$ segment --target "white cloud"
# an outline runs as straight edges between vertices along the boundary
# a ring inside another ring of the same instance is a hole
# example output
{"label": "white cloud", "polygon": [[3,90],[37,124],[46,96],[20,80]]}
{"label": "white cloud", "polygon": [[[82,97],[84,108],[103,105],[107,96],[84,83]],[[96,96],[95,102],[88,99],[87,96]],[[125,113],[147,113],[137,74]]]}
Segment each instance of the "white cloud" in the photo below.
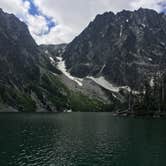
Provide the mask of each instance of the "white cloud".
{"label": "white cloud", "polygon": [[[151,8],[161,12],[162,6],[158,4],[166,2],[163,0],[107,0],[33,0],[38,7],[40,11],[44,14],[53,18],[54,22],[56,22],[56,26],[52,28],[48,34],[45,33],[49,31],[48,28],[47,22],[44,16],[33,16],[28,13],[28,8],[29,10],[30,5],[28,1],[24,2],[21,0],[0,0],[0,7],[7,12],[16,14],[18,17],[26,22],[32,35],[39,44],[43,43],[48,44],[53,43],[51,44],[56,44],[65,42],[69,42],[85,28],[89,23],[89,22],[93,20],[96,15],[109,11],[117,12],[126,9],[132,10],[140,8],[138,7]],[[45,34],[47,35],[40,35]]]}
{"label": "white cloud", "polygon": [[136,0],[131,3],[132,8],[137,9],[140,7],[148,8],[153,9],[154,9],[159,12],[162,11],[163,7],[161,4],[166,2],[165,0]]}
{"label": "white cloud", "polygon": [[1,0],[0,3],[0,7],[6,12],[10,13],[14,13],[16,16],[20,18],[20,20],[26,22],[33,37],[36,38],[37,34],[38,35],[44,34],[49,31],[47,24],[47,22],[44,16],[38,16],[36,15],[34,16],[30,14],[29,13],[28,11],[30,7],[30,3],[28,1],[16,0]]}
{"label": "white cloud", "polygon": [[29,27],[29,29],[31,33],[31,34],[39,36],[40,35],[42,35],[48,32],[49,30],[48,26],[47,25],[46,19],[42,16],[34,16],[27,14],[26,19],[27,23]]}
{"label": "white cloud", "polygon": [[0,6],[4,11],[9,13],[13,13],[20,16],[20,15],[24,15],[27,11],[29,7],[29,3],[28,2],[24,3],[23,4],[22,0],[1,0],[0,2]]}
{"label": "white cloud", "polygon": [[[115,12],[115,13],[124,9],[135,10],[133,9],[138,9],[139,7],[150,8],[154,9],[158,11],[161,11],[161,6],[157,3],[162,2],[166,1],[164,0],[115,0],[69,0],[38,0],[34,0],[35,3],[43,13],[45,13],[48,15],[53,17],[61,27],[59,30],[60,33],[57,33],[56,28],[60,27],[56,27],[46,36],[39,38],[42,39],[40,42],[49,43],[47,42],[56,43],[60,43],[62,39],[62,41],[70,42],[73,38],[77,35],[87,26],[89,22],[93,20],[96,15],[99,14],[103,13],[107,11],[111,11]],[[66,29],[70,29],[70,31],[66,31]],[[47,39],[47,36],[48,36],[49,39]],[[60,35],[63,34],[65,35]],[[53,35],[54,37],[51,36]]]}
{"label": "white cloud", "polygon": [[70,27],[59,25],[57,25],[57,26],[51,29],[50,33],[49,33],[46,35],[40,36],[33,34],[34,37],[39,44],[44,44],[42,43],[51,44],[56,44],[65,43],[71,40],[71,38],[74,38],[72,37],[76,35],[74,34],[73,33],[72,29],[68,28]]}
{"label": "white cloud", "polygon": [[[52,43],[60,43],[61,41],[68,42],[69,42],[77,35],[88,25],[90,21],[92,21],[97,14],[103,13],[107,11],[112,11],[116,12],[126,8],[131,10],[130,3],[133,0],[116,0],[116,2],[113,0],[69,0],[46,0],[48,1],[42,0],[34,0],[35,4],[38,6],[41,11],[47,15],[52,16],[57,23],[62,28],[56,27],[54,27],[50,34],[47,35],[37,39],[38,43],[45,42],[43,43],[48,43],[48,41]],[[58,29],[59,33],[58,34],[56,29]],[[48,39],[47,38],[47,37],[52,37]],[[125,2],[128,1],[128,3]],[[53,35],[54,37],[51,36]]]}

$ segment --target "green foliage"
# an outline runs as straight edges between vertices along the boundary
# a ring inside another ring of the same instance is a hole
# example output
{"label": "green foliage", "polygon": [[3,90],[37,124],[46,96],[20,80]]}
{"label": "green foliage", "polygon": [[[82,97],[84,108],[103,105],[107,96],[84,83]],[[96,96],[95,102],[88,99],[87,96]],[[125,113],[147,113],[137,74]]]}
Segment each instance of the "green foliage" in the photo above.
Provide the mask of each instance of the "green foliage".
{"label": "green foliage", "polygon": [[[132,100],[131,104],[132,110],[134,113],[145,115],[152,115],[160,113],[166,111],[166,76],[165,72],[158,72],[149,79],[147,78],[144,80],[142,88],[138,91],[141,93],[137,94],[132,94],[131,96]],[[153,87],[150,83],[150,82],[153,77]]]}
{"label": "green foliage", "polygon": [[59,79],[59,78],[50,73],[44,73],[46,74],[42,74],[40,78],[40,82],[27,82],[21,89],[17,89],[13,87],[10,87],[0,86],[0,102],[6,103],[7,104],[20,111],[21,112],[35,112],[37,108],[36,106],[36,102],[34,101],[33,100],[31,96],[32,92],[36,95],[45,108],[49,110],[47,111],[52,111],[51,107],[52,109],[56,108],[57,111],[63,111],[67,109],[72,109],[72,111],[88,112],[105,111],[112,111],[114,105],[113,104],[107,105],[104,104],[100,101],[96,99],[89,98],[88,96],[82,94],[82,93],[70,91]]}
{"label": "green foliage", "polygon": [[56,68],[49,62],[46,64],[46,66],[48,70],[53,72],[54,73],[58,74],[62,74],[61,71]]}
{"label": "green foliage", "polygon": [[22,112],[35,112],[36,108],[36,104],[35,103],[31,98],[31,96],[21,91],[17,90],[13,88],[5,87],[1,87],[0,90],[1,102],[5,103],[15,108],[16,109],[17,109]]}
{"label": "green foliage", "polygon": [[83,112],[93,112],[102,111],[103,109],[103,103],[95,99],[91,99],[88,97],[80,93],[72,92],[71,94],[70,101],[70,105],[72,110],[76,112],[78,111]]}
{"label": "green foliage", "polygon": [[52,104],[58,109],[56,110],[63,111],[66,107],[67,109],[69,104],[68,101],[69,91],[56,77],[51,75],[51,74],[46,75],[44,74],[41,79],[42,79],[41,83],[41,87],[46,91],[46,93],[48,100],[52,102]]}
{"label": "green foliage", "polygon": [[18,106],[17,106],[19,111],[24,112],[35,112],[36,110],[36,104],[32,99],[31,97],[25,94],[19,93],[18,94],[17,92],[16,99]]}

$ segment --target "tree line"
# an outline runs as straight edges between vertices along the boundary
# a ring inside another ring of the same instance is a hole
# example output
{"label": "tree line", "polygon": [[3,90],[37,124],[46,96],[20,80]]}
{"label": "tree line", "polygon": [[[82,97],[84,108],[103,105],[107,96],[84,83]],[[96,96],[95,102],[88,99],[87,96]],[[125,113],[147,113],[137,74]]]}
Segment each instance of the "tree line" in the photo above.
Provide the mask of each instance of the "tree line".
{"label": "tree line", "polygon": [[148,113],[146,112],[157,113],[161,113],[166,111],[166,72],[164,71],[158,71],[149,78],[144,79],[144,80],[140,86],[138,92],[140,93],[137,93],[135,92],[132,87],[128,95],[128,111],[131,112],[142,112]]}

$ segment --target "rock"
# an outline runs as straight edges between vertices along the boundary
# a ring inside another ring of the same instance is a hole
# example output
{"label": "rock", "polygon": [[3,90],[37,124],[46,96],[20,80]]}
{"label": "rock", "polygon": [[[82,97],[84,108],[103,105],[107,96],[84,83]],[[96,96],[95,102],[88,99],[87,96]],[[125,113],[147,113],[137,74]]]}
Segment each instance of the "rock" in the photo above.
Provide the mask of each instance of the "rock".
{"label": "rock", "polygon": [[88,76],[95,76],[93,77],[103,76],[109,81],[114,84],[118,86],[129,86],[138,89],[143,81],[145,77],[150,76],[161,68],[165,68],[166,62],[166,15],[160,14],[153,10],[140,8],[139,10],[135,11],[127,11],[125,10],[116,14],[109,12],[105,13],[102,15],[97,15],[94,21],[90,23],[86,29],[67,46],[63,54],[68,70],[75,76],[82,78]]}

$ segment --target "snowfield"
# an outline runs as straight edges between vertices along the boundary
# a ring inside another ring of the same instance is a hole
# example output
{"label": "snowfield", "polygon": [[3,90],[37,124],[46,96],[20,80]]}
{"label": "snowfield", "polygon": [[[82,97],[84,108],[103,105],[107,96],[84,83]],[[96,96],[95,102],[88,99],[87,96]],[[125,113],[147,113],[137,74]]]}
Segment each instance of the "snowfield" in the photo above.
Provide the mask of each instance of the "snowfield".
{"label": "snowfield", "polygon": [[99,85],[108,90],[115,92],[119,92],[120,88],[115,86],[109,82],[102,76],[97,78],[90,76],[86,77],[94,81],[95,82]]}
{"label": "snowfield", "polygon": [[51,57],[49,57],[49,58],[51,62],[51,64],[55,64],[55,62],[53,58]]}
{"label": "snowfield", "polygon": [[[103,76],[97,77],[87,76],[86,78],[90,79],[96,83],[100,86],[110,91],[117,93],[121,90],[119,89],[124,89],[128,91],[131,91],[131,88],[127,86],[119,86],[119,87],[110,83],[110,82],[106,80]],[[72,76],[67,70],[66,67],[65,62],[62,57],[58,56],[60,57],[56,57],[58,60],[57,64],[57,68],[66,76],[71,80],[72,80],[78,84],[79,86],[83,86],[83,80],[85,80],[77,77]],[[55,62],[53,58],[51,57],[49,57],[52,64],[55,64]],[[140,92],[134,91],[133,92],[133,93],[137,94]],[[103,69],[105,66],[105,65],[101,68]]]}
{"label": "snowfield", "polygon": [[[124,89],[128,91],[129,93],[131,90],[131,88],[127,86],[119,86],[119,87],[115,85],[112,84],[106,80],[103,76],[97,77],[96,78],[91,76],[88,76],[87,78],[92,80],[99,85],[104,88],[113,92],[119,93],[118,92],[121,90],[119,89]],[[131,91],[135,94],[139,94],[139,92],[137,91]]]}
{"label": "snowfield", "polygon": [[154,77],[152,77],[149,84],[150,84],[151,87],[154,87],[155,83],[154,82]]}
{"label": "snowfield", "polygon": [[70,79],[77,83],[79,86],[83,86],[83,83],[81,82],[84,80],[73,76],[67,71],[66,67],[65,62],[62,57],[55,57],[57,58],[59,62],[57,64],[57,68],[65,75]]}

